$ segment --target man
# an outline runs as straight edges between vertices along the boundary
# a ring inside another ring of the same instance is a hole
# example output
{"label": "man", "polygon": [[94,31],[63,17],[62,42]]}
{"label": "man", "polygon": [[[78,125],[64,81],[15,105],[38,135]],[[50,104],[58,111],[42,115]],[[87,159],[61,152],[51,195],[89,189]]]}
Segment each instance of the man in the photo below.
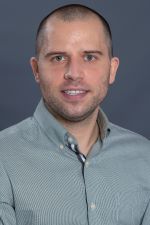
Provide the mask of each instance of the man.
{"label": "man", "polygon": [[67,5],[52,12],[42,21],[37,32],[36,47],[36,56],[31,58],[31,65],[36,81],[39,85],[42,93],[42,98],[33,116],[12,127],[1,132],[0,137],[0,224],[7,225],[104,225],[150,225],[150,144],[148,140],[141,136],[110,123],[105,115],[99,107],[106,95],[109,85],[114,82],[120,59],[113,57],[112,47],[111,32],[108,24],[102,16],[87,7],[79,5]]}

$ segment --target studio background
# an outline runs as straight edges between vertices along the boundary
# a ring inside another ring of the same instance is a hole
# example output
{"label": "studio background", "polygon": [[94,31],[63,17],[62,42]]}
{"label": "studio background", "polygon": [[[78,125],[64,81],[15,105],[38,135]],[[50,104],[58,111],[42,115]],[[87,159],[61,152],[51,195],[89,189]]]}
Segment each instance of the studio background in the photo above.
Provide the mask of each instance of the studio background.
{"label": "studio background", "polygon": [[116,0],[107,0],[65,1],[35,0],[25,1],[15,0],[11,1],[7,0],[1,0],[0,7],[0,130],[8,127],[32,115],[39,100],[41,95],[38,87],[34,80],[29,63],[30,57],[34,55],[34,45],[36,30],[39,23],[43,17],[56,7],[69,3],[85,3],[93,8],[98,9],[101,14],[107,19],[110,24],[112,30],[114,46],[114,54],[120,58],[120,67],[117,74],[116,82],[112,85],[106,98],[102,105],[103,110],[105,111],[110,121],[133,131],[141,134],[150,139],[150,126],[149,122],[150,110],[150,74],[149,70],[150,64],[150,31],[149,27],[150,15],[149,11],[150,7],[150,0],[128,0],[124,1]]}

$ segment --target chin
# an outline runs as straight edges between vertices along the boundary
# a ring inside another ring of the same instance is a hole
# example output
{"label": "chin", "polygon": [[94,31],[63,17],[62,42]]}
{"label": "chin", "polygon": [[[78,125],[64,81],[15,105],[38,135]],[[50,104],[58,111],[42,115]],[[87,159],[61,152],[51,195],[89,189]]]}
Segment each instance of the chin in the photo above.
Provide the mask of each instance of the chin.
{"label": "chin", "polygon": [[66,121],[73,122],[80,122],[86,119],[88,117],[80,116],[71,116],[73,117],[69,116],[65,116],[64,118]]}
{"label": "chin", "polygon": [[80,122],[88,118],[95,110],[96,109],[84,112],[67,112],[65,111],[61,112],[61,115],[60,113],[61,117],[62,117],[66,120],[72,122]]}

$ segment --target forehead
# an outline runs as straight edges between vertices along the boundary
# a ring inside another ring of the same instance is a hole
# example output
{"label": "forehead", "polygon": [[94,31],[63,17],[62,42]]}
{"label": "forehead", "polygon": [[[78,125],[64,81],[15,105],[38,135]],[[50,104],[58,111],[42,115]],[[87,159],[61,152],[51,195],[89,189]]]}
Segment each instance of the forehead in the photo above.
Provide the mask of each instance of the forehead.
{"label": "forehead", "polygon": [[95,38],[98,39],[104,40],[106,39],[105,30],[103,25],[99,18],[96,16],[92,16],[81,19],[75,19],[71,21],[64,21],[55,17],[50,18],[47,22],[45,28],[45,38],[50,41],[51,40],[56,38],[61,39],[65,38],[69,40],[71,38],[76,37],[77,40],[78,36],[80,38],[88,38],[92,40]]}
{"label": "forehead", "polygon": [[69,25],[69,23],[71,28],[72,24],[83,24],[90,23],[90,25],[93,24],[95,26],[100,26],[101,29],[103,26],[103,25],[100,18],[96,15],[94,14],[90,14],[88,17],[86,14],[86,16],[82,18],[78,17],[80,18],[75,18],[71,20],[65,20],[62,18],[61,20],[61,18],[54,15],[50,16],[46,23],[45,28],[46,26],[46,30],[47,29],[53,26],[58,26],[59,24],[64,25],[66,24]]}

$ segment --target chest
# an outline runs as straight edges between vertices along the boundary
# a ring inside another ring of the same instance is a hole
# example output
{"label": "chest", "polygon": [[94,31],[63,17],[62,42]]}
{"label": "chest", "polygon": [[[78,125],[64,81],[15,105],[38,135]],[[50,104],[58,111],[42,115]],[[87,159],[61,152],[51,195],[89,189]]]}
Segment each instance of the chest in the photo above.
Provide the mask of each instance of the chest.
{"label": "chest", "polygon": [[[84,165],[75,158],[69,158],[55,154],[48,157],[48,155],[40,156],[40,160],[37,159],[37,154],[35,157],[17,160],[15,166],[11,167],[10,177],[13,190],[16,213],[20,224],[28,224],[45,225],[49,224],[56,225],[64,225],[68,224],[75,225],[112,225],[119,225],[123,224],[132,225],[140,225],[149,200],[149,188],[138,173],[132,171],[135,166],[121,162],[117,164],[114,158],[98,160],[87,159]],[[29,221],[23,221],[26,217]]]}

